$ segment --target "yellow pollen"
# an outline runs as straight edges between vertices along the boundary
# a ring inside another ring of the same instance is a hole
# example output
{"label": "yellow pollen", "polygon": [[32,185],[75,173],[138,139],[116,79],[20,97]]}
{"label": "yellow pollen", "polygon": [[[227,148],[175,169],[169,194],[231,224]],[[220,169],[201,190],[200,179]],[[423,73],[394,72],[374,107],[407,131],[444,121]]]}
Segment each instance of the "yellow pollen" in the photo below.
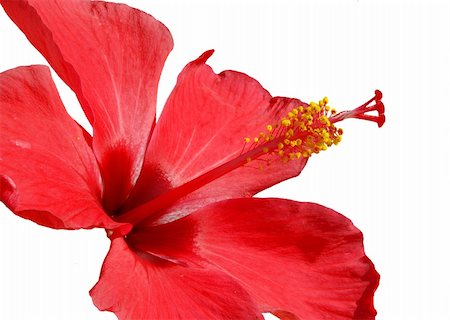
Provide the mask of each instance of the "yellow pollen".
{"label": "yellow pollen", "polygon": [[292,137],[294,134],[294,133],[293,129],[289,129],[285,134],[285,137],[288,138]]}
{"label": "yellow pollen", "polygon": [[334,141],[334,144],[337,145],[341,142],[342,138],[342,136],[337,136]]}
{"label": "yellow pollen", "polygon": [[[342,130],[337,128],[329,120],[330,111],[336,113],[336,111],[328,106],[328,98],[324,97],[323,99],[317,102],[312,102],[307,106],[299,106],[287,112],[286,116],[281,119],[279,123],[283,129],[276,135],[279,137],[284,137],[283,142],[278,144],[278,154],[284,160],[289,160],[298,159],[304,157],[309,157],[314,153],[318,153],[323,150],[327,150],[330,145],[337,144],[341,141]],[[284,148],[283,153],[279,152]]]}
{"label": "yellow pollen", "polygon": [[[259,157],[265,154],[268,158],[264,160],[268,163],[274,160],[270,156],[278,157],[279,161],[286,162],[299,159],[308,158],[313,154],[326,150],[333,145],[337,145],[342,139],[343,130],[336,127],[330,120],[331,116],[337,113],[335,109],[328,106],[328,98],[325,97],[317,102],[312,102],[308,105],[304,104],[298,106],[287,111],[281,119],[274,123],[266,125],[266,132],[260,132],[259,137],[255,137],[253,141],[258,144],[251,146],[260,150]],[[244,138],[244,142],[250,142],[251,138]]]}

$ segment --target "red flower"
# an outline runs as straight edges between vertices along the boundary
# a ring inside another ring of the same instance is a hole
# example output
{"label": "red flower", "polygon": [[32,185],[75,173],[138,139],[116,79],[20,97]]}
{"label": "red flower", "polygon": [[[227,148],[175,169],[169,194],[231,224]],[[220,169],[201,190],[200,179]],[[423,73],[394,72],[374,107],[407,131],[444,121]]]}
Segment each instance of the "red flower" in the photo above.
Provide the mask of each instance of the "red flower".
{"label": "red flower", "polygon": [[[363,250],[361,234],[348,219],[334,211],[316,204],[277,199],[256,199],[251,196],[262,190],[300,173],[310,155],[339,142],[342,132],[333,124],[350,117],[375,121],[381,126],[385,119],[380,91],[366,104],[352,111],[337,114],[328,108],[326,98],[317,104],[307,104],[296,99],[273,97],[255,80],[232,70],[216,75],[206,63],[212,51],[189,63],[181,73],[159,121],[155,125],[155,101],[160,72],[172,45],[170,33],[162,24],[147,14],[120,4],[80,1],[2,0],[2,7],[60,76],[75,92],[93,128],[92,137],[66,113],[46,66],[21,67],[1,73],[0,79],[1,134],[0,143],[0,168],[1,200],[16,214],[48,227],[70,229],[102,227],[107,230],[112,243],[98,282],[90,293],[98,309],[112,311],[121,319],[262,319],[261,312],[270,312],[283,319],[374,319],[373,295],[380,278]],[[367,115],[368,111],[377,111],[378,115]]]}

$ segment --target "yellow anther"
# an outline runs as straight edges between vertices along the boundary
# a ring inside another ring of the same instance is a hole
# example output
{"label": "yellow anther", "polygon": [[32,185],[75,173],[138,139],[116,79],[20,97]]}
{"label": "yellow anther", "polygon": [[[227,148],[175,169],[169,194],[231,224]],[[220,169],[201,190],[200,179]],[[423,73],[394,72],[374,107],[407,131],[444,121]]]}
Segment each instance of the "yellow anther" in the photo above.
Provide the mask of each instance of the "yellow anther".
{"label": "yellow anther", "polygon": [[323,115],[320,118],[321,123],[326,125],[327,127],[330,126],[331,123],[330,122],[327,116]]}
{"label": "yellow anther", "polygon": [[[325,97],[317,102],[311,102],[307,107],[299,106],[288,111],[285,116],[273,125],[266,125],[267,131],[260,132],[258,137],[253,138],[254,143],[253,147],[260,151],[258,158],[263,154],[268,154],[265,161],[271,161],[271,156],[278,156],[282,162],[287,162],[302,158],[307,158],[314,154],[327,149],[334,144],[337,145],[342,139],[342,129],[336,128],[330,120],[331,114],[336,114],[336,110],[328,106],[328,98]],[[249,142],[253,139],[248,138],[244,138],[244,142]]]}
{"label": "yellow anther", "polygon": [[288,138],[292,137],[294,134],[294,133],[293,129],[289,129],[285,134],[285,137]]}
{"label": "yellow anther", "polygon": [[286,127],[287,127],[291,125],[291,121],[288,119],[282,119],[281,124]]}
{"label": "yellow anther", "polygon": [[317,103],[313,102],[310,104],[312,110],[315,112],[319,112],[321,108]]}
{"label": "yellow anther", "polygon": [[249,158],[246,158],[246,162],[248,163],[252,161],[251,157],[247,157]]}
{"label": "yellow anther", "polygon": [[334,143],[336,145],[340,144],[338,143],[341,142],[342,138],[342,137],[343,136],[338,135],[336,138],[335,136]]}

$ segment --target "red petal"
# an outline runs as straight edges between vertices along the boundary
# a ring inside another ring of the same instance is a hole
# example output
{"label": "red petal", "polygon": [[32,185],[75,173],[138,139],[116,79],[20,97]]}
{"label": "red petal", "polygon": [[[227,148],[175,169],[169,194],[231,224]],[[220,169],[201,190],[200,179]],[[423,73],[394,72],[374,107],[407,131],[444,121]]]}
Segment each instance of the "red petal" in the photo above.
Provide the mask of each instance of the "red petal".
{"label": "red petal", "polygon": [[193,251],[239,281],[257,302],[261,312],[271,312],[284,319],[374,319],[376,314],[373,304],[373,295],[378,284],[379,276],[370,260],[366,256],[363,248],[361,232],[352,225],[351,221],[334,211],[316,204],[276,199],[252,199],[229,200],[208,206],[184,218],[168,224],[155,227],[139,227],[131,232],[126,241],[156,255],[182,262],[189,256],[189,251]]}
{"label": "red petal", "polygon": [[45,57],[58,74],[76,93],[94,129],[94,151],[101,164],[102,177],[104,177],[106,206],[112,211],[125,199],[139,172],[143,157],[155,118],[155,105],[158,82],[163,64],[173,45],[171,36],[166,27],[152,17],[138,10],[122,5],[102,2],[80,1],[31,0],[13,1],[4,0],[2,5],[7,13],[25,34],[32,43]]}
{"label": "red petal", "polygon": [[48,68],[43,66],[33,66],[14,69],[0,74],[0,111],[1,115],[0,126],[0,174],[1,200],[18,215],[50,227],[67,229],[101,227],[115,228],[121,225],[112,221],[101,208],[100,174],[95,158],[84,137],[85,133],[66,112],[56,90]]}
{"label": "red petal", "polygon": [[[300,100],[285,98],[274,98],[255,80],[244,74],[232,71],[226,71],[216,75],[205,62],[213,54],[210,50],[188,65],[179,76],[177,84],[167,102],[156,128],[148,149],[142,174],[132,195],[131,206],[135,206],[163,192],[171,186],[178,186],[240,154],[244,145],[244,137],[258,136],[261,131],[265,131],[268,124],[273,124],[285,115],[295,106],[301,104]],[[235,170],[210,184],[184,201],[181,205],[172,210],[180,212],[187,206],[191,210],[197,207],[197,203],[207,203],[229,198],[250,196],[285,179],[298,175],[306,163],[306,159],[291,162],[287,166],[277,157],[267,170],[259,171],[252,167],[243,167]],[[168,180],[157,190],[151,187],[155,179]]]}
{"label": "red petal", "polygon": [[110,251],[104,263],[99,281],[91,291],[91,295],[96,306],[101,310],[106,310],[114,312],[120,320],[151,319],[157,320],[196,319],[263,319],[247,292],[230,277],[209,265],[205,266],[195,265],[180,265],[154,257],[151,258],[136,254],[130,250],[122,238],[115,238],[112,243]]}

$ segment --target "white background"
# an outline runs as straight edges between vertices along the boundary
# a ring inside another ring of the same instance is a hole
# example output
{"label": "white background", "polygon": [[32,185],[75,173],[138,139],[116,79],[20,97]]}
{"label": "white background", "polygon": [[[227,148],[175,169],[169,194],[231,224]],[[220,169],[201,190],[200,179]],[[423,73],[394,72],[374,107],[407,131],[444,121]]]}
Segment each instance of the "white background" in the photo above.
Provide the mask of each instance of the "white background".
{"label": "white background", "polygon": [[[338,210],[350,218],[364,232],[366,251],[381,275],[381,283],[376,295],[376,306],[381,320],[415,319],[448,320],[450,316],[450,231],[450,210],[448,205],[450,173],[450,1],[382,1],[378,0],[318,1],[136,1],[126,2],[150,13],[167,25],[173,34],[175,47],[167,62],[162,78],[159,101],[161,107],[172,87],[178,73],[185,64],[211,47],[217,50],[210,63],[217,72],[226,69],[240,70],[256,78],[274,95],[298,97],[305,101],[318,100],[327,94],[333,106],[351,108],[371,97],[375,88],[383,90],[387,120],[384,128],[378,129],[375,124],[351,120],[341,124],[345,131],[343,142],[336,148],[314,157],[300,176],[266,191],[262,195],[317,202]],[[15,216],[2,205],[0,219],[0,318],[9,320],[40,319],[115,319],[115,315],[99,312],[93,305],[87,291],[95,284],[109,242],[102,230],[68,232],[47,229]],[[18,66],[45,62],[1,11],[0,16],[0,71]],[[82,122],[75,97],[58,81],[62,96],[70,112]]]}

